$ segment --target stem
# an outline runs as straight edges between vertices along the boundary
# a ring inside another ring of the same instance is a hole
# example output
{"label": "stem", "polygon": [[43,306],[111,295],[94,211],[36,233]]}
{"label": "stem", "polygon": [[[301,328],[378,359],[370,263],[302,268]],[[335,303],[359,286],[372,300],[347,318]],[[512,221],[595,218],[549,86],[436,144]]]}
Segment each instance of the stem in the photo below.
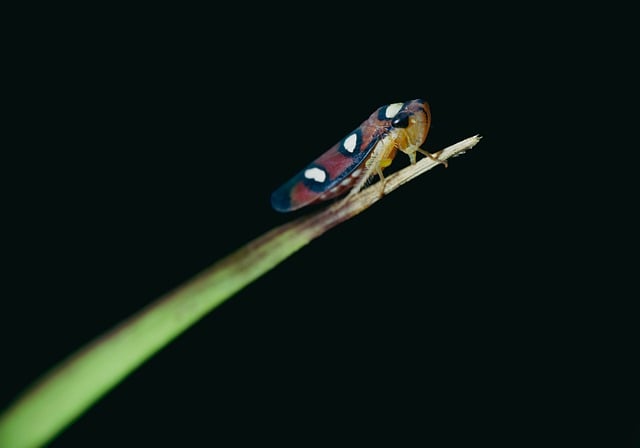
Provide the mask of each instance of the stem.
{"label": "stem", "polygon": [[[145,361],[205,315],[241,289],[274,267],[305,245],[331,228],[358,214],[405,183],[439,164],[429,158],[425,158],[389,176],[385,180],[383,195],[376,184],[323,210],[280,226],[255,239],[142,310],[84,347],[56,366],[22,394],[0,417],[0,447],[39,447],[49,442],[100,398]],[[480,136],[476,135],[444,149],[438,156],[441,161],[462,153],[479,142]]]}

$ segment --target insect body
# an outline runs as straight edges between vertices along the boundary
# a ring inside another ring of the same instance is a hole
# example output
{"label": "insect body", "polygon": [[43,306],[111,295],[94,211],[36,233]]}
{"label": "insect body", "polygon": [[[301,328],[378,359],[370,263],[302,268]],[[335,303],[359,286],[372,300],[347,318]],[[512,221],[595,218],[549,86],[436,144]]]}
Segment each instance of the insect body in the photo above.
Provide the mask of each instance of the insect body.
{"label": "insect body", "polygon": [[311,163],[296,175],[272,193],[271,202],[274,209],[281,212],[292,211],[308,205],[340,196],[350,190],[350,194],[354,194],[361,190],[373,176],[378,175],[384,181],[383,169],[390,165],[398,150],[407,154],[412,164],[416,163],[416,151],[433,159],[433,155],[420,148],[426,138],[430,125],[430,108],[424,100],[416,99],[403,103],[395,103],[379,107],[367,120]]}

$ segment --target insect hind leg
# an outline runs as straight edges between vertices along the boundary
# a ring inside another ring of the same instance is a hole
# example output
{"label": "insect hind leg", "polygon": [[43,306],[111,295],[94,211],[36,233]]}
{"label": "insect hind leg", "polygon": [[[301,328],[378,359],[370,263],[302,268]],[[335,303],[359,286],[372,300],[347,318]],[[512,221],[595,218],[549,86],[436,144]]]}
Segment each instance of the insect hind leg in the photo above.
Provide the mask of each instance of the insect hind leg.
{"label": "insect hind leg", "polygon": [[[351,197],[358,193],[366,188],[378,188],[381,197],[384,193],[384,188],[386,181],[385,177],[383,173],[383,167],[379,164],[375,164],[375,165],[367,169],[367,171],[360,177],[358,181],[350,191],[347,195],[347,198]],[[379,179],[378,182],[375,182],[375,185],[371,185],[376,175],[377,175]]]}
{"label": "insect hind leg", "polygon": [[384,190],[386,182],[386,179],[383,173],[382,167],[380,165],[376,165],[376,172],[379,178],[379,181],[377,182],[380,196],[384,196]]}

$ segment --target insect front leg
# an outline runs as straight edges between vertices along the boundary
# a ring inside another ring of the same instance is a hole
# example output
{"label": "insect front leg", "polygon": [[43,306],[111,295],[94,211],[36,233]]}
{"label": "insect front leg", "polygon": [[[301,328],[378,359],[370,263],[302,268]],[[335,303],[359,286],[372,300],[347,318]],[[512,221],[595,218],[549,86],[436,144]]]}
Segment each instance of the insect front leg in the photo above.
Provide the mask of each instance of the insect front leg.
{"label": "insect front leg", "polygon": [[401,150],[409,156],[411,164],[414,165],[416,162],[416,153],[418,152],[424,155],[434,161],[442,164],[446,167],[448,167],[448,162],[445,160],[439,160],[438,155],[442,152],[440,151],[432,154],[425,150],[415,145],[411,145],[406,148],[401,148]]}
{"label": "insect front leg", "polygon": [[[434,161],[442,164],[447,168],[449,163],[445,160],[441,160],[438,158],[439,154],[443,151],[439,151],[435,153],[430,153],[427,151],[417,146],[415,151],[417,151]],[[415,152],[413,154],[412,160],[412,164],[415,163]]]}
{"label": "insect front leg", "polygon": [[439,160],[438,155],[442,152],[440,151],[432,154],[425,150],[419,147],[413,140],[408,132],[404,130],[404,138],[406,143],[408,143],[406,147],[399,146],[400,150],[408,155],[410,159],[412,165],[416,163],[416,151],[424,155],[434,161],[442,164],[446,167],[448,167],[448,161]]}

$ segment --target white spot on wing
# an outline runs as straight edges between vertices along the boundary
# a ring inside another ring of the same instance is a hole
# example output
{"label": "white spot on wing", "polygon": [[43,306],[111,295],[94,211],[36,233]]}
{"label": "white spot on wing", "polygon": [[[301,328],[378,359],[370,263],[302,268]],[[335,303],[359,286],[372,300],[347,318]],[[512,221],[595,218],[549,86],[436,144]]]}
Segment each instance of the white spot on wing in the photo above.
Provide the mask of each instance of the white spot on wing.
{"label": "white spot on wing", "polygon": [[357,138],[357,134],[353,133],[344,140],[343,145],[343,146],[347,152],[352,153],[356,148]]}
{"label": "white spot on wing", "polygon": [[326,172],[323,170],[317,167],[313,167],[305,170],[304,175],[305,178],[321,183],[325,181],[327,176]]}
{"label": "white spot on wing", "polygon": [[399,111],[402,107],[404,103],[394,103],[387,106],[386,105],[385,116],[390,119],[394,117]]}

